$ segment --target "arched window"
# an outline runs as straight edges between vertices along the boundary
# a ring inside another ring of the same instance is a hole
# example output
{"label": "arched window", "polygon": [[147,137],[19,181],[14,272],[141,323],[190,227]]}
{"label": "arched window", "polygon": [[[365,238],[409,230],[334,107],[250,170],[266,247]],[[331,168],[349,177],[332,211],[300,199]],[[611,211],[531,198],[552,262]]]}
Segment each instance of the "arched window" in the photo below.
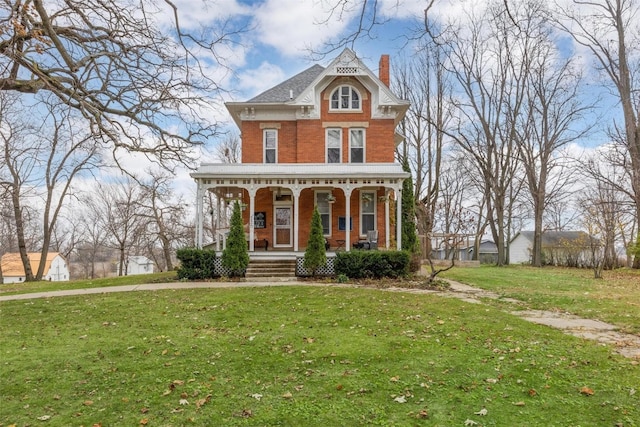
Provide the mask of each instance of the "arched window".
{"label": "arched window", "polygon": [[344,86],[340,86],[335,89],[331,96],[331,110],[361,110],[361,100],[360,95],[356,89],[351,86],[345,85]]}

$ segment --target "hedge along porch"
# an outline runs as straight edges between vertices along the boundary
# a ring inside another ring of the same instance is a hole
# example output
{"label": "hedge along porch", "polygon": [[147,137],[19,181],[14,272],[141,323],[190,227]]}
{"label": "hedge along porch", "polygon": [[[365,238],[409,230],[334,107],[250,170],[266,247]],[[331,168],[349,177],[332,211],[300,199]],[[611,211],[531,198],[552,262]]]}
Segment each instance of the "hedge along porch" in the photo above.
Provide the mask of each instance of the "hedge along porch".
{"label": "hedge along porch", "polygon": [[[316,164],[268,164],[204,164],[191,176],[197,181],[196,235],[198,248],[204,245],[204,221],[206,208],[204,202],[207,191],[216,194],[216,213],[226,210],[226,205],[237,200],[247,207],[243,213],[243,222],[249,225],[246,229],[250,252],[254,252],[256,242],[268,241],[269,250],[301,252],[306,249],[313,208],[317,205],[321,213],[325,235],[333,249],[350,250],[353,244],[366,237],[366,231],[373,229],[378,231],[379,247],[391,249],[391,240],[393,229],[391,222],[391,199],[401,200],[402,181],[409,176],[398,164],[389,163],[358,165]],[[224,249],[225,234],[228,230],[226,223],[217,223],[216,250]],[[401,223],[395,226],[397,248],[401,248]],[[401,219],[401,203],[395,203],[395,218]],[[218,219],[225,215],[217,214]]]}

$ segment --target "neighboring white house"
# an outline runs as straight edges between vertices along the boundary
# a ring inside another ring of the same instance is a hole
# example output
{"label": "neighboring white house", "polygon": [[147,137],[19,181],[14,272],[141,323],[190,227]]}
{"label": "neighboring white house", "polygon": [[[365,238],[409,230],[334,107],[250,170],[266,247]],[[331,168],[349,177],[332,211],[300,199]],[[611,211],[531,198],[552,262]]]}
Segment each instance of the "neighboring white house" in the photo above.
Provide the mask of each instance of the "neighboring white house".
{"label": "neighboring white house", "polygon": [[[0,260],[0,265],[3,275],[3,284],[13,283],[24,282],[26,277],[23,264],[19,253],[5,253]],[[43,275],[42,280],[55,281],[69,281],[69,272],[68,265],[64,257],[57,252],[48,253]],[[27,253],[33,274],[36,275],[41,257],[41,253]]]}
{"label": "neighboring white house", "polygon": [[[587,266],[592,264],[592,245],[599,245],[598,241],[592,238],[586,233],[582,231],[545,231],[542,235],[542,255],[544,264],[571,266]],[[534,235],[534,231],[521,231],[512,239],[509,249],[509,260],[511,264],[531,263],[533,246]]]}
{"label": "neighboring white house", "polygon": [[127,261],[127,275],[150,274],[154,272],[154,265],[153,261],[146,257],[142,256],[130,256]]}

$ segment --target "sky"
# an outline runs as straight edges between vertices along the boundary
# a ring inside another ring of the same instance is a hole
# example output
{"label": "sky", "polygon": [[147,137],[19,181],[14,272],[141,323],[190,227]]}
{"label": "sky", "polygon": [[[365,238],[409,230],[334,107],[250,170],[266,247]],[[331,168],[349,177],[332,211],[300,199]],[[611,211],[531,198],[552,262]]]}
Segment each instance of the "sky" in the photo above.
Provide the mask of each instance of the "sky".
{"label": "sky", "polygon": [[[332,51],[330,45],[351,34],[357,27],[360,17],[362,0],[174,0],[179,16],[180,24],[184,29],[196,31],[199,25],[219,26],[227,20],[234,27],[247,29],[236,37],[237,43],[225,46],[217,52],[225,61],[226,68],[211,68],[211,74],[215,76],[226,91],[225,101],[245,101],[281,82],[316,63],[325,66],[340,53],[343,47]],[[394,60],[411,54],[412,44],[407,38],[417,28],[421,27],[427,0],[378,0],[377,20],[383,23],[374,27],[367,37],[363,37],[348,45],[376,75],[380,56],[388,53],[391,57],[391,73],[394,73]],[[486,0],[437,0],[428,13],[436,19],[444,19],[462,14],[462,9],[485,4]],[[195,184],[186,170],[181,170],[176,178],[176,187],[186,192],[187,198],[195,197]],[[220,105],[212,119],[225,124],[228,130],[236,129],[225,107]],[[212,150],[200,156],[200,163],[218,162]],[[138,156],[132,156],[123,164],[140,167],[141,162]],[[595,135],[591,145],[601,144],[602,134],[597,139]],[[331,7],[342,1],[347,4],[338,9]],[[583,147],[575,145],[574,151],[579,151]],[[220,141],[213,141],[209,149]],[[327,52],[325,57],[316,53]],[[590,145],[587,140],[583,145]]]}
{"label": "sky", "polygon": [[[245,101],[317,63],[325,66],[339,54],[344,47],[331,51],[328,45],[351,33],[357,25],[360,9],[359,2],[349,0],[350,8],[332,12],[330,7],[336,0],[217,0],[214,4],[200,0],[178,0],[174,2],[178,8],[181,25],[187,22],[195,28],[198,23],[206,25],[228,19],[236,25],[248,28],[239,38],[239,43],[222,52],[231,73],[220,73],[222,86],[229,91],[226,95],[226,101]],[[370,35],[349,45],[376,75],[381,54],[389,54],[392,58],[399,53],[410,51],[406,37],[415,25],[414,17],[422,15],[425,3],[421,0],[407,0],[397,4],[396,0],[378,0],[383,14],[377,18],[384,24],[374,27]],[[195,185],[186,170],[177,175],[177,187],[181,188],[190,185],[195,193]],[[228,129],[236,130],[226,108],[219,108],[217,120],[228,123]],[[211,153],[202,153],[201,162],[217,162],[215,156]],[[328,52],[324,57],[316,52]],[[132,159],[132,164],[139,161]],[[193,5],[201,5],[201,9]]]}

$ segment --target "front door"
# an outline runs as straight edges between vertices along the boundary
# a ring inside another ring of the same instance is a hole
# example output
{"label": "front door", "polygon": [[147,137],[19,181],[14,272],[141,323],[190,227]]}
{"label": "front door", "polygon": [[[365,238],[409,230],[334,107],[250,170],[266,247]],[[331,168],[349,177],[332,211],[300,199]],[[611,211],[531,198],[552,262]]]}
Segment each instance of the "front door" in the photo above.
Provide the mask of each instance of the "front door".
{"label": "front door", "polygon": [[292,207],[288,206],[275,206],[274,211],[275,224],[274,231],[274,247],[292,247]]}

